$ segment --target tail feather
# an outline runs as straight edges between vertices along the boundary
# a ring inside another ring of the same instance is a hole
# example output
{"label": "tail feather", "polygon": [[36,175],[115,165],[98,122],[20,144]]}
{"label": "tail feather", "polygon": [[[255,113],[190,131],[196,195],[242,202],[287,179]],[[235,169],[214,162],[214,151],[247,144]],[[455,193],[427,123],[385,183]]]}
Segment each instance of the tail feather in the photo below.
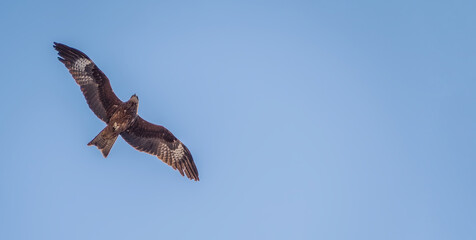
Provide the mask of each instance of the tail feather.
{"label": "tail feather", "polygon": [[90,146],[95,145],[102,153],[105,158],[107,157],[118,136],[118,134],[113,133],[113,131],[107,127],[106,126],[90,143],[89,141],[88,146]]}

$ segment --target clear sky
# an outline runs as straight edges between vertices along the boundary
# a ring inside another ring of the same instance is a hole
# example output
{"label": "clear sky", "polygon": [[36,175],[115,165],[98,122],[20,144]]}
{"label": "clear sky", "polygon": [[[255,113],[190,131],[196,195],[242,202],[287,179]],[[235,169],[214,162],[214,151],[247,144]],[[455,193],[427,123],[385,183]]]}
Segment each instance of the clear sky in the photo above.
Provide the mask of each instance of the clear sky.
{"label": "clear sky", "polygon": [[[0,239],[387,239],[476,239],[476,1],[402,1],[143,1],[0,1],[0,73],[2,105],[0,116]],[[89,109],[78,87],[66,69],[58,60],[52,41],[64,43],[88,54],[109,78],[117,95],[124,101],[136,92],[140,99],[139,114],[148,121],[166,126],[191,150],[200,174],[200,182],[190,181],[156,158],[135,150],[119,137],[106,160],[95,147],[85,146],[105,125]]]}

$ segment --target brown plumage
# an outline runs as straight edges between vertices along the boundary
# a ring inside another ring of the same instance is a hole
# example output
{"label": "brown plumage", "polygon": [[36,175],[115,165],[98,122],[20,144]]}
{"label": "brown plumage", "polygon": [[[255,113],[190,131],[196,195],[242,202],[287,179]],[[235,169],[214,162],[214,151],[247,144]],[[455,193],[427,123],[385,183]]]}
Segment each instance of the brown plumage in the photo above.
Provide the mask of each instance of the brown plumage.
{"label": "brown plumage", "polygon": [[60,61],[66,66],[81,89],[91,110],[95,113],[97,117],[104,121],[108,125],[87,145],[95,145],[102,153],[106,158],[119,134],[132,146],[136,149],[156,156],[164,162],[180,172],[182,176],[186,175],[188,178],[199,181],[198,172],[190,152],[186,146],[180,141],[168,130],[162,126],[150,123],[141,118],[137,113],[139,101],[135,94],[126,102],[122,102],[114,93],[108,79],[105,75],[94,63],[87,55],[78,50],[59,43],[54,43],[54,47],[58,52]]}

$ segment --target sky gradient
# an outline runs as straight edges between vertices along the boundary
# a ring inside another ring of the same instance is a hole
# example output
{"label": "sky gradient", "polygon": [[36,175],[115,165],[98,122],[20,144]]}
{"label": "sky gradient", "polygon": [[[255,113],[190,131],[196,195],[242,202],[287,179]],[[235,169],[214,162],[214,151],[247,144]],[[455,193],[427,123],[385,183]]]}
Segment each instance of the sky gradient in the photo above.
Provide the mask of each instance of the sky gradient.
{"label": "sky gradient", "polygon": [[[476,96],[476,1],[267,1],[135,1],[1,1],[0,6],[0,52],[2,109],[0,121],[0,239],[377,239],[476,239]],[[133,93],[140,97],[139,114],[146,120],[166,127],[190,149],[200,174],[200,182],[190,181],[153,156],[136,151],[119,138],[106,160],[96,148],[85,146],[105,125],[89,109],[78,87],[51,46],[56,41],[84,51],[109,78],[116,95],[125,102]]]}

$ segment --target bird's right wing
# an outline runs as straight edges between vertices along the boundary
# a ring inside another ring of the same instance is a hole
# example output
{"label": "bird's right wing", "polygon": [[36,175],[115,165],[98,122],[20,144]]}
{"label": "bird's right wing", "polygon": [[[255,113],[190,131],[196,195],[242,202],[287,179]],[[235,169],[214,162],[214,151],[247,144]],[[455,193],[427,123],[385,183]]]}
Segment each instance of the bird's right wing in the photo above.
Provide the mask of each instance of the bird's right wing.
{"label": "bird's right wing", "polygon": [[173,168],[179,171],[182,176],[185,174],[190,179],[197,181],[199,180],[198,171],[196,167],[191,154],[187,147],[180,141],[168,130],[162,126],[156,125],[146,121],[139,116],[137,117],[132,125],[125,131],[120,134],[125,140],[128,143],[136,149],[156,156]]}
{"label": "bird's right wing", "polygon": [[91,110],[102,120],[107,123],[112,115],[114,107],[120,105],[122,102],[114,93],[108,79],[105,75],[86,54],[78,50],[59,43],[54,43],[54,48],[58,51],[59,59],[68,69],[79,86],[84,95]]}

